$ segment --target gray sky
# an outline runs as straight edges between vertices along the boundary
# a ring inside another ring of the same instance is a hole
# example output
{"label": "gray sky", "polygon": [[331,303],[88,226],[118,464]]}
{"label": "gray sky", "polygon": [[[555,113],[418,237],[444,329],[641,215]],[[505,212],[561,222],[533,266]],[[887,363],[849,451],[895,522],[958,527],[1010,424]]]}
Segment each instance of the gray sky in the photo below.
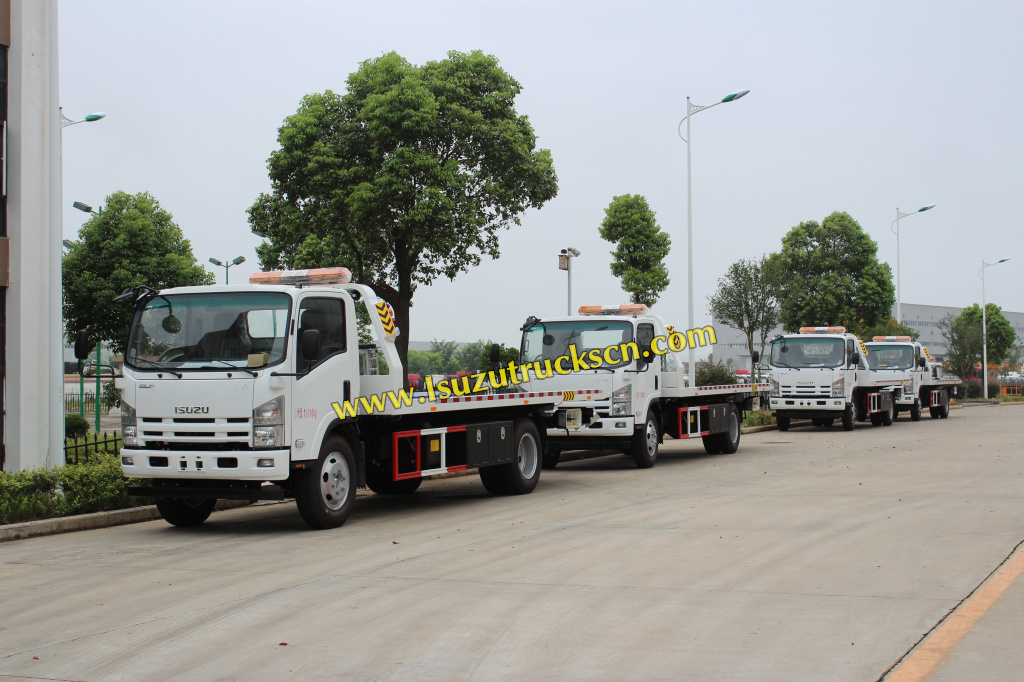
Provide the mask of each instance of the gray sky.
{"label": "gray sky", "polygon": [[896,239],[889,229],[895,214],[935,202],[934,210],[901,221],[901,281],[903,302],[961,307],[981,300],[980,262],[1014,258],[986,272],[986,299],[1012,311],[1024,311],[1024,231],[1017,202],[1024,175],[1023,2],[431,2],[184,2],[127,2],[64,0],[60,4],[61,103],[70,118],[106,110],[106,120],[64,130],[64,236],[73,239],[87,215],[70,208],[75,199],[96,206],[115,190],[149,191],[176,217],[200,262],[246,256],[247,262],[231,269],[232,282],[245,280],[258,266],[245,211],[270,186],[265,166],[282,122],[309,92],[344,91],[346,77],[364,60],[394,50],[415,64],[443,58],[449,49],[487,51],[524,87],[516,108],[530,117],[541,147],[551,149],[559,182],[559,196],[500,236],[502,256],[450,281],[443,279],[415,293],[411,340],[488,338],[514,344],[525,316],[565,314],[566,274],[557,269],[557,251],[569,245],[581,250],[573,271],[573,306],[627,302],[609,268],[611,245],[597,236],[604,209],[616,194],[644,194],[674,243],[668,262],[672,282],[655,308],[674,326],[686,325],[686,147],[676,134],[688,96],[702,106],[740,89],[752,90],[746,98],[696,115],[692,121],[695,314],[698,323],[708,322],[707,299],[730,262],[776,251],[789,228],[838,210],[848,211],[879,244],[879,258],[896,267]]}

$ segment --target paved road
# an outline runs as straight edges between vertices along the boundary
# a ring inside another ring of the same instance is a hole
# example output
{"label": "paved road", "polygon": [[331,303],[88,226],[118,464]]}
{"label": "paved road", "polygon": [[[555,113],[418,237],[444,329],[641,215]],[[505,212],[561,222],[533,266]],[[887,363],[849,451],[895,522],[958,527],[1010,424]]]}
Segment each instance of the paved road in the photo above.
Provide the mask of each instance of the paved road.
{"label": "paved road", "polygon": [[[28,679],[93,680],[187,679],[844,680],[876,680],[995,570],[1024,538],[1024,406],[959,409],[948,418],[876,428],[860,425],[851,433],[806,428],[748,435],[735,455],[709,456],[692,443],[669,443],[655,469],[640,471],[622,456],[572,462],[544,475],[534,495],[492,499],[475,477],[430,482],[409,500],[361,494],[349,524],[335,531],[307,532],[291,503],[218,512],[200,529],[176,530],[161,521],[8,543],[0,547],[0,674]],[[1020,640],[1023,587],[1017,579],[955,648],[943,653],[934,679],[1015,680],[1024,661]]]}

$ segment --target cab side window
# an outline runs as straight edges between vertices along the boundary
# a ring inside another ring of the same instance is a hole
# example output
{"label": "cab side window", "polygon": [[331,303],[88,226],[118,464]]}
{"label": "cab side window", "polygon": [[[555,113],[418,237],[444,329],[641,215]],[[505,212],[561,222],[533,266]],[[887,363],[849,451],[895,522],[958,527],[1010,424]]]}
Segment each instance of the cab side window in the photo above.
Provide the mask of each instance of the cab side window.
{"label": "cab side window", "polygon": [[653,325],[646,323],[638,324],[637,331],[637,343],[638,347],[643,348],[652,344],[655,335]]}
{"label": "cab side window", "polygon": [[306,298],[301,302],[298,317],[298,337],[300,341],[303,333],[307,329],[317,329],[320,333],[320,354],[313,364],[318,364],[332,355],[345,352],[347,348],[346,325],[344,303],[341,299],[329,298]]}
{"label": "cab side window", "polygon": [[855,345],[853,339],[847,339],[846,344],[846,361],[848,365],[851,361],[852,355],[855,351]]}

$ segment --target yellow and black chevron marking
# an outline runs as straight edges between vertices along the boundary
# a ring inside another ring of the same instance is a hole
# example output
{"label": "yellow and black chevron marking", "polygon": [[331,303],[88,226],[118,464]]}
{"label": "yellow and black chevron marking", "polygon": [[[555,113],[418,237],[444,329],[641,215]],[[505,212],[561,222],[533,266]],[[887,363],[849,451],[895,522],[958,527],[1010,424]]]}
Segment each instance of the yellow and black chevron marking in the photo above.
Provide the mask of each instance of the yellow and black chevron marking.
{"label": "yellow and black chevron marking", "polygon": [[396,332],[396,324],[390,307],[386,302],[382,301],[376,304],[378,315],[382,323],[384,330],[387,335],[394,335]]}
{"label": "yellow and black chevron marking", "polygon": [[563,401],[573,401],[575,398],[575,391],[563,391]]}

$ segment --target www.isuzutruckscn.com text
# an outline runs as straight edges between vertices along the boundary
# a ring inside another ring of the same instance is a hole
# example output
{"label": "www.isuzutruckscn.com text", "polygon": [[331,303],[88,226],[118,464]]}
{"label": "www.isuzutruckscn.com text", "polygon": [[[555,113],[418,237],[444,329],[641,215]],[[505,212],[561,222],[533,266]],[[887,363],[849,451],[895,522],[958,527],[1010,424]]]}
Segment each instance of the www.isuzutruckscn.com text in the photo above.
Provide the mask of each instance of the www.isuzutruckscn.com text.
{"label": "www.isuzutruckscn.com text", "polygon": [[512,361],[500,369],[440,380],[435,384],[432,377],[428,375],[425,380],[425,395],[414,396],[414,388],[391,391],[351,400],[332,403],[332,407],[340,419],[358,416],[360,409],[365,415],[383,412],[390,406],[397,408],[412,406],[414,402],[424,403],[477,394],[493,389],[510,387],[529,382],[531,378],[544,379],[554,376],[620,365],[642,359],[650,361],[652,357],[717,343],[717,335],[711,325],[681,333],[674,331],[667,335],[654,337],[648,349],[642,349],[633,341],[579,353],[575,345],[569,345],[569,354],[552,359],[537,360],[522,364]]}

